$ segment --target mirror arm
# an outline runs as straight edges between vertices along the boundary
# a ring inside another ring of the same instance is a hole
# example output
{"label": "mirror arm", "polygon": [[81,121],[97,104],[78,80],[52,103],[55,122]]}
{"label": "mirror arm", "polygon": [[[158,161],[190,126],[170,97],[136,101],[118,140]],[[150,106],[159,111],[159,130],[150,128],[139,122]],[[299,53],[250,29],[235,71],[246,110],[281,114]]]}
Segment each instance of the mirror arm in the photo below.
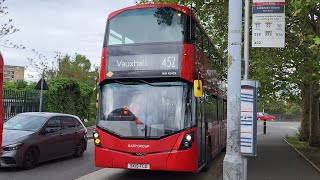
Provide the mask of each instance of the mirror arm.
{"label": "mirror arm", "polygon": [[[201,88],[200,87],[200,83],[198,83],[198,85],[197,89],[200,90]],[[199,76],[200,72],[198,70],[198,76],[197,80],[199,81]]]}

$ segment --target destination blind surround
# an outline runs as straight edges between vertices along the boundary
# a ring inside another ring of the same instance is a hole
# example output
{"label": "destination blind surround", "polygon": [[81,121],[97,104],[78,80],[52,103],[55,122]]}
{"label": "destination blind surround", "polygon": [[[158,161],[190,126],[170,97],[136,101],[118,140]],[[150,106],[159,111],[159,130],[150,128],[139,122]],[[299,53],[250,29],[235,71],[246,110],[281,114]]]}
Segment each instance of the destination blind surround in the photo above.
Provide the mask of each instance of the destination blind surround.
{"label": "destination blind surround", "polygon": [[[120,76],[123,77],[127,75],[140,76],[145,76],[143,75],[152,76],[178,76],[180,67],[179,54],[144,54],[140,55],[131,55],[113,56],[109,56],[108,60],[107,71],[107,76],[110,77]],[[140,71],[140,74],[136,73]]]}

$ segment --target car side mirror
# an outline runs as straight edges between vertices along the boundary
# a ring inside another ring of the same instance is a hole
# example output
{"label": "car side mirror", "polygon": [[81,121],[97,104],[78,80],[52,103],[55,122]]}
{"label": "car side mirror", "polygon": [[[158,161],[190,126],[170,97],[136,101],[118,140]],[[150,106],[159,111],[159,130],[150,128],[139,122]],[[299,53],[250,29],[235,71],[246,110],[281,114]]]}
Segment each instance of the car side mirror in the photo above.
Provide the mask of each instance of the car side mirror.
{"label": "car side mirror", "polygon": [[54,133],[55,131],[55,129],[53,128],[47,127],[45,128],[45,132],[46,134],[50,133]]}

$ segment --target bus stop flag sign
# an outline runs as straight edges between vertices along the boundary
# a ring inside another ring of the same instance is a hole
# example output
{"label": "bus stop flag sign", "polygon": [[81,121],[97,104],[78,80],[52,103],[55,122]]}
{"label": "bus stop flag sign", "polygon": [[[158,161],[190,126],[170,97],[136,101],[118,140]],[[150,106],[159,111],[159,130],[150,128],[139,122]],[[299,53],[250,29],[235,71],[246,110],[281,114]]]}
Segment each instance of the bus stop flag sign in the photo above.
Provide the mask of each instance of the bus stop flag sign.
{"label": "bus stop flag sign", "polygon": [[285,48],[285,0],[253,0],[252,19],[252,47],[280,48]]}

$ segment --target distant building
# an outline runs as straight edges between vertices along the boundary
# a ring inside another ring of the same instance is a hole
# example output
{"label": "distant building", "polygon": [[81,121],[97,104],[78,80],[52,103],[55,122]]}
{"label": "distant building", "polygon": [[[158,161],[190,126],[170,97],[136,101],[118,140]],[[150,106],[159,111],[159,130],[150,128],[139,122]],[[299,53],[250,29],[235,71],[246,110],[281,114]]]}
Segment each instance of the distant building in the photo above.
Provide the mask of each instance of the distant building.
{"label": "distant building", "polygon": [[4,70],[4,81],[7,82],[14,82],[18,80],[24,80],[24,71],[25,67],[21,66],[17,66],[5,65]]}

